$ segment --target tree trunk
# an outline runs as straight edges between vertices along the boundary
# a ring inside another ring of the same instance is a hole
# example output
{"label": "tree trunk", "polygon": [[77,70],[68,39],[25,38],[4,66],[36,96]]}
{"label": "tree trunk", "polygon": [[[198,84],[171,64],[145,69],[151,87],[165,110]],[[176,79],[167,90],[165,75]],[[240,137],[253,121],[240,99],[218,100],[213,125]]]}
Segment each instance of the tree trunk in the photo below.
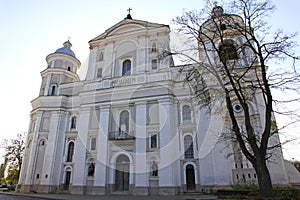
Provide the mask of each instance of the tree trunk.
{"label": "tree trunk", "polygon": [[262,159],[256,159],[256,163],[254,167],[257,175],[258,182],[259,188],[259,192],[262,197],[272,197],[272,184],[270,174],[266,164],[266,160],[264,158]]}

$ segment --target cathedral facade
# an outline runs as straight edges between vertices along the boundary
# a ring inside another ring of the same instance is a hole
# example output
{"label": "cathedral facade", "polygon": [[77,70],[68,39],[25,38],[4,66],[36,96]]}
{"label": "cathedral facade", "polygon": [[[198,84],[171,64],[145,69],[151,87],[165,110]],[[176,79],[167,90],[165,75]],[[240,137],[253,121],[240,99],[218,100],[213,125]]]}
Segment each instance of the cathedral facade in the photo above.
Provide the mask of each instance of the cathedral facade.
{"label": "cathedral facade", "polygon": [[[170,29],[167,25],[132,19],[129,14],[125,19],[116,24],[97,37],[89,41],[90,51],[88,69],[84,80],[80,80],[78,74],[81,64],[71,49],[72,44],[68,40],[61,47],[46,57],[47,67],[41,72],[42,82],[38,97],[33,100],[26,150],[17,190],[23,192],[89,194],[101,195],[117,193],[126,193],[134,195],[172,195],[193,191],[199,192],[246,182],[256,183],[257,179],[254,169],[242,154],[235,156],[238,148],[232,143],[220,142],[219,135],[230,128],[230,124],[222,117],[215,115],[209,115],[204,111],[186,82],[185,73],[178,73],[182,66],[175,66],[172,57],[164,55],[165,50],[170,50]],[[274,184],[289,184],[282,155],[280,148],[276,153],[276,162],[270,165],[271,176]],[[277,134],[273,140],[279,140]],[[236,106],[236,113],[241,108]]]}

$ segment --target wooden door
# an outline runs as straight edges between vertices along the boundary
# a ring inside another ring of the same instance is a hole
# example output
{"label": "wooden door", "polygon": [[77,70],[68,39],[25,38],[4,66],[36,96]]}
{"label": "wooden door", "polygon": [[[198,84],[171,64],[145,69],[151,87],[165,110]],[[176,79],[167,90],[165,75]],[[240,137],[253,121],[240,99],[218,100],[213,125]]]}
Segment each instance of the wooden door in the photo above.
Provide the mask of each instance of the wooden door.
{"label": "wooden door", "polygon": [[195,174],[193,165],[187,165],[186,168],[186,178],[187,190],[195,190]]}
{"label": "wooden door", "polygon": [[128,191],[129,189],[129,174],[130,176],[129,169],[129,160],[127,156],[122,155],[117,159],[116,168],[115,181],[115,185],[116,191]]}

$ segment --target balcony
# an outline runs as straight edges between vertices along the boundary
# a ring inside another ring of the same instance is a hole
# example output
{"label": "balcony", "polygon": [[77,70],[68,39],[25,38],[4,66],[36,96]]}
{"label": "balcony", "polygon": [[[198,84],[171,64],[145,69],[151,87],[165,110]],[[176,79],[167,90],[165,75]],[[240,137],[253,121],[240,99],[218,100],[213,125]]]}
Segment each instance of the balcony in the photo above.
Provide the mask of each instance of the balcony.
{"label": "balcony", "polygon": [[131,140],[135,139],[133,132],[128,133],[123,131],[116,131],[114,132],[109,132],[108,137],[109,140]]}

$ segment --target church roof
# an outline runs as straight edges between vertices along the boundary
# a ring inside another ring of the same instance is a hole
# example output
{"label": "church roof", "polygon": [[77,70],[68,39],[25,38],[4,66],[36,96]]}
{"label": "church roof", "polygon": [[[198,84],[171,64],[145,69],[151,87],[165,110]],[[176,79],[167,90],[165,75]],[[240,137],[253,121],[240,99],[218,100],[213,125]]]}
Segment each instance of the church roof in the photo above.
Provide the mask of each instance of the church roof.
{"label": "church roof", "polygon": [[65,47],[60,48],[55,51],[55,53],[60,53],[69,55],[76,58],[75,55],[75,53],[70,49],[72,46],[72,45],[69,40],[63,43],[63,45]]}
{"label": "church roof", "polygon": [[108,29],[103,33],[88,42],[92,42],[106,38],[111,35],[114,31],[115,30],[123,26],[128,25],[139,25],[144,27],[148,29],[151,28],[169,27],[168,25],[155,23],[150,22],[146,21],[133,19],[127,16],[126,18]]}

